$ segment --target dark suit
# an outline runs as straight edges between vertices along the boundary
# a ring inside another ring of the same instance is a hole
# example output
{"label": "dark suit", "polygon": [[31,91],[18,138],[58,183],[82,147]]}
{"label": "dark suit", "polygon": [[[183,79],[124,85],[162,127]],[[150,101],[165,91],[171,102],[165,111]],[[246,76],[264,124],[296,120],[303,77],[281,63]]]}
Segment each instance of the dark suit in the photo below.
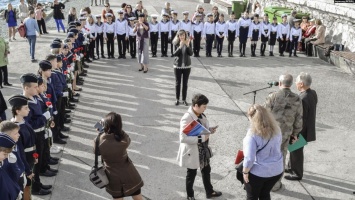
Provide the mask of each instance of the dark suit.
{"label": "dark suit", "polygon": [[[302,100],[303,110],[303,128],[301,132],[302,136],[304,137],[307,142],[315,141],[316,139],[315,127],[316,115],[316,108],[318,100],[317,95],[315,91],[311,89],[308,89],[299,95]],[[303,165],[304,161],[303,148],[294,151],[290,153],[290,159],[288,165],[288,167],[300,178],[304,177],[303,176]]]}

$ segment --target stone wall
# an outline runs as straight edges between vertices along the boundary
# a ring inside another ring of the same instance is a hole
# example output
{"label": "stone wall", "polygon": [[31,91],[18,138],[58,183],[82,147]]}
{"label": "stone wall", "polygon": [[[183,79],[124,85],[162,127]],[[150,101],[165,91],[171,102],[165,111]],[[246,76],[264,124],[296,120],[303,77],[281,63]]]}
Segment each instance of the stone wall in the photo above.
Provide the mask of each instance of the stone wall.
{"label": "stone wall", "polygon": [[267,6],[281,6],[296,9],[298,12],[309,13],[311,17],[317,19],[321,19],[323,23],[326,27],[326,42],[329,42],[339,44],[343,44],[345,47],[345,49],[355,52],[355,4],[347,3],[340,3],[334,4],[334,0],[258,0],[261,4],[263,8]]}

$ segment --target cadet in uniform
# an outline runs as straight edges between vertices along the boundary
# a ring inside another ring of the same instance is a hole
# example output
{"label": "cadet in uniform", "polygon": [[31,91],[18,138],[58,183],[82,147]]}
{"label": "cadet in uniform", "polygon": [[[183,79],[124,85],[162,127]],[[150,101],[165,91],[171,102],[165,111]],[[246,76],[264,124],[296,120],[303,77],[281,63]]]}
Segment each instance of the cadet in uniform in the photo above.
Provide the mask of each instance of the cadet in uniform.
{"label": "cadet in uniform", "polygon": [[185,30],[186,34],[187,32],[188,37],[190,37],[192,29],[192,22],[188,19],[189,13],[188,11],[185,11],[181,14],[183,14],[184,18],[181,22],[180,29]]}
{"label": "cadet in uniform", "polygon": [[219,16],[219,20],[216,24],[215,29],[217,44],[217,51],[218,57],[222,57],[221,52],[222,54],[223,42],[226,35],[227,35],[228,27],[224,20],[224,14],[220,14]]}
{"label": "cadet in uniform", "polygon": [[279,49],[280,56],[284,56],[284,53],[286,49],[286,44],[289,39],[289,35],[290,29],[289,24],[287,22],[287,16],[288,15],[284,14],[282,16],[282,20],[283,22],[277,27],[279,28],[278,31]]}
{"label": "cadet in uniform", "polygon": [[95,26],[94,18],[90,15],[87,19],[87,21],[85,27],[87,31],[88,36],[90,37],[89,41],[89,43],[90,41],[88,50],[89,58],[90,56],[93,60],[97,60],[97,58],[95,56],[95,41],[97,37],[96,24]]}
{"label": "cadet in uniform", "polygon": [[201,20],[202,15],[198,13],[195,16],[195,21],[193,22],[192,29],[193,48],[194,57],[200,57],[199,53],[201,48],[201,41],[202,33],[204,28],[204,24]]}
{"label": "cadet in uniform", "polygon": [[104,53],[104,48],[103,37],[104,23],[101,22],[101,15],[97,15],[95,16],[97,21],[95,24],[95,27],[97,35],[96,42],[96,53],[99,60],[100,56],[99,51],[99,45],[100,47],[101,53],[101,57],[104,58],[105,58]]}
{"label": "cadet in uniform", "polygon": [[124,19],[124,14],[123,10],[119,10],[118,13],[119,16],[118,17],[115,23],[115,37],[117,37],[118,47],[119,55],[118,59],[122,58],[125,59],[126,59],[126,55],[125,57],[126,51],[126,40],[128,40],[128,23],[126,19]]}
{"label": "cadet in uniform", "polygon": [[236,31],[238,28],[238,24],[236,20],[235,19],[235,14],[233,11],[230,15],[230,20],[227,21],[227,26],[228,28],[226,36],[227,36],[228,42],[228,57],[233,57],[233,51],[234,43],[236,36]]}
{"label": "cadet in uniform", "polygon": [[[270,94],[267,98],[264,106],[271,111],[277,122],[279,122],[282,134],[282,141],[281,150],[283,154],[283,162],[285,168],[285,161],[288,147],[291,135],[297,137],[302,129],[303,122],[302,119],[303,112],[302,101],[299,96],[291,91],[290,88],[293,82],[293,78],[291,74],[280,75],[279,82],[279,86],[280,90],[276,92]],[[275,191],[279,190],[282,187],[281,178],[275,185],[272,190]]]}
{"label": "cadet in uniform", "polygon": [[171,45],[171,57],[173,57],[173,54],[177,48],[175,47],[174,49],[174,45],[172,41],[173,41],[177,33],[181,28],[181,23],[177,18],[177,14],[179,14],[175,11],[171,11],[172,19],[171,17],[170,26],[169,38]]}
{"label": "cadet in uniform", "polygon": [[249,29],[250,24],[251,26],[251,21],[248,17],[248,12],[244,12],[242,17],[238,20],[238,25],[239,29],[237,29],[237,37],[239,37],[239,43],[240,41],[239,47],[240,53],[240,57],[245,57],[245,50],[248,37]]}
{"label": "cadet in uniform", "polygon": [[212,57],[211,51],[212,53],[212,47],[215,36],[215,24],[213,20],[213,14],[209,13],[207,15],[208,20],[209,21],[205,22],[203,32],[203,37],[206,41],[206,57]]}
{"label": "cadet in uniform", "polygon": [[256,56],[255,51],[256,51],[257,43],[261,36],[261,23],[259,21],[259,15],[257,14],[255,14],[252,22],[249,28],[249,32],[248,37],[250,38],[251,42],[251,56],[254,57]]}
{"label": "cadet in uniform", "polygon": [[165,13],[163,14],[163,18],[159,24],[159,37],[161,40],[161,50],[162,54],[161,57],[169,57],[167,56],[168,44],[169,33],[170,29],[169,14]]}
{"label": "cadet in uniform", "polygon": [[157,51],[157,47],[159,35],[159,28],[160,24],[157,21],[157,15],[153,14],[152,16],[151,14],[152,19],[150,23],[149,24],[150,39],[151,47],[152,57],[156,57]]}
{"label": "cadet in uniform", "polygon": [[132,59],[136,58],[136,33],[133,31],[135,27],[135,22],[133,22],[137,19],[135,17],[131,17],[127,19],[129,20],[129,23],[128,28],[129,44],[130,54]]}
{"label": "cadet in uniform", "polygon": [[293,54],[296,57],[298,57],[296,53],[297,51],[298,44],[301,42],[302,38],[302,29],[300,27],[300,19],[295,19],[294,21],[293,19],[294,25],[295,26],[291,28],[290,33],[289,39],[291,44],[290,46],[289,57],[293,56],[292,55],[292,51],[294,51]]}
{"label": "cadet in uniform", "polygon": [[276,43],[277,38],[279,37],[278,34],[279,26],[277,22],[277,17],[273,17],[273,21],[270,26],[269,37],[269,43],[268,41],[269,47],[269,56],[274,56],[273,52],[274,46]]}
{"label": "cadet in uniform", "polygon": [[261,56],[265,56],[266,44],[268,41],[270,33],[271,26],[269,22],[268,13],[264,14],[264,19],[262,24],[261,25],[261,45],[260,52]]}
{"label": "cadet in uniform", "polygon": [[106,46],[107,44],[108,59],[113,58],[114,60],[114,48],[115,30],[115,22],[112,22],[112,15],[111,13],[107,13],[106,15],[107,21],[104,25],[104,37],[107,42]]}

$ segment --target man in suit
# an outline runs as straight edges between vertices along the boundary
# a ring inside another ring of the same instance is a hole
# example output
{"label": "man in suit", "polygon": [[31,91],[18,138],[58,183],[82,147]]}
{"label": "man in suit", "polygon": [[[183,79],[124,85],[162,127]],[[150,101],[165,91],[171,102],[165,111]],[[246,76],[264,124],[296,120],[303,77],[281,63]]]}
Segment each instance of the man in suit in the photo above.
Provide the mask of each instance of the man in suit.
{"label": "man in suit", "polygon": [[[315,127],[316,115],[316,111],[317,101],[318,101],[316,92],[310,88],[312,81],[311,76],[307,73],[301,72],[298,76],[296,80],[296,85],[297,89],[301,92],[299,95],[302,101],[303,111],[303,127],[300,133],[305,139],[308,142],[315,141],[316,139]],[[290,153],[290,159],[288,165],[288,169],[284,169],[286,173],[290,173],[290,175],[285,176],[285,179],[290,180],[301,180],[303,176],[303,164],[304,162],[303,147]]]}

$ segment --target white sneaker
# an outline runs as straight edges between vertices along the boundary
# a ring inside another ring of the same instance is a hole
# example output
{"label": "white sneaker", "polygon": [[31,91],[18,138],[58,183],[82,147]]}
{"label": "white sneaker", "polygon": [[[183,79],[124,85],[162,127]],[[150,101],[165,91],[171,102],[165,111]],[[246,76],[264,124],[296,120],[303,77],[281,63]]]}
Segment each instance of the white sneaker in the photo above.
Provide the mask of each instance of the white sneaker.
{"label": "white sneaker", "polygon": [[60,147],[56,146],[52,146],[50,149],[50,153],[57,154],[61,152],[62,150]]}

